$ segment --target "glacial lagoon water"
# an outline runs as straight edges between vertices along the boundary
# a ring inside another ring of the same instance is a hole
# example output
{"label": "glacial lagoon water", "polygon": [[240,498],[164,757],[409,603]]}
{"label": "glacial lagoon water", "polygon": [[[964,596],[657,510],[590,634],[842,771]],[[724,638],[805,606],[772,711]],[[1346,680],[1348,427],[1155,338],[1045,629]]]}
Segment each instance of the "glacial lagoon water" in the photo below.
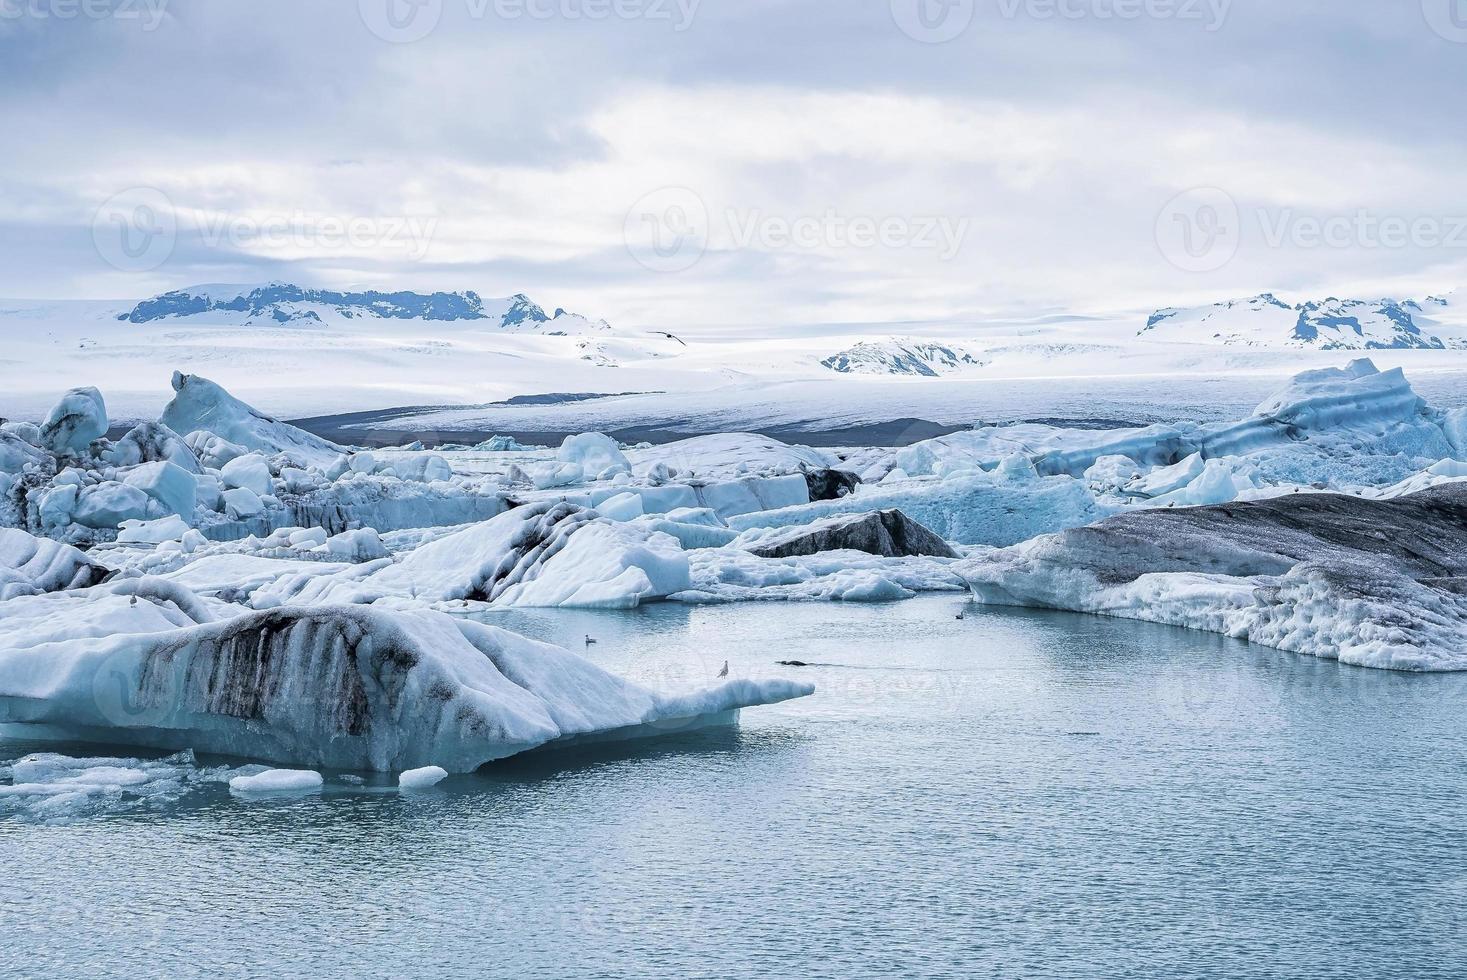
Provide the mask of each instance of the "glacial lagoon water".
{"label": "glacial lagoon water", "polygon": [[[1467,711],[1467,678],[1363,671],[1171,628],[1054,613],[981,609],[953,595],[875,607],[818,604],[652,607],[628,613],[496,612],[489,620],[585,650],[592,658],[653,684],[712,678],[727,660],[734,675],[788,671],[820,685],[815,698],[745,713],[743,727],[512,760],[412,796],[329,777],[324,794],[243,800],[212,784],[161,807],[104,812],[56,826],[0,819],[0,977],[382,976],[523,977],[1449,977],[1467,974]],[[0,741],[0,759],[42,747]],[[776,668],[790,658],[819,666]]]}

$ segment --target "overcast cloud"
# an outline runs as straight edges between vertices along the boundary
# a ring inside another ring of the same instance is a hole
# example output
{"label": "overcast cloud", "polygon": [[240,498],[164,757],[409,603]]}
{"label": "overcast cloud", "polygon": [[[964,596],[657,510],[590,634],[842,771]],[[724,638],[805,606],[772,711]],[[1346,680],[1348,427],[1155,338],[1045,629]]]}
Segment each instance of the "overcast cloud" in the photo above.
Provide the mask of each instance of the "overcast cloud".
{"label": "overcast cloud", "polygon": [[1467,203],[1461,97],[1467,90],[1467,5],[1442,0],[570,0],[0,0],[5,164],[0,179],[0,296],[33,298],[128,298],[195,283],[284,279],[322,285],[519,292],[631,326],[965,319],[1018,310],[1096,311],[1257,293],[1419,293],[1448,289],[1467,279]]}

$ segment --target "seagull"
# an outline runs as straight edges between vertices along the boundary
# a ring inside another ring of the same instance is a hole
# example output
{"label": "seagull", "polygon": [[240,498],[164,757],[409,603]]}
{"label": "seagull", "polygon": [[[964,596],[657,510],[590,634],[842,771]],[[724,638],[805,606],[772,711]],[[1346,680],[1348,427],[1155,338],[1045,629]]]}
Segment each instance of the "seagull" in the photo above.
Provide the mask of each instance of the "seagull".
{"label": "seagull", "polygon": [[718,675],[720,678],[728,676],[729,672],[729,662],[725,661],[724,665]]}
{"label": "seagull", "polygon": [[955,619],[961,621],[965,619],[965,612],[959,611],[956,615]]}
{"label": "seagull", "polygon": [[589,646],[599,642],[588,634],[585,637],[585,645]]}

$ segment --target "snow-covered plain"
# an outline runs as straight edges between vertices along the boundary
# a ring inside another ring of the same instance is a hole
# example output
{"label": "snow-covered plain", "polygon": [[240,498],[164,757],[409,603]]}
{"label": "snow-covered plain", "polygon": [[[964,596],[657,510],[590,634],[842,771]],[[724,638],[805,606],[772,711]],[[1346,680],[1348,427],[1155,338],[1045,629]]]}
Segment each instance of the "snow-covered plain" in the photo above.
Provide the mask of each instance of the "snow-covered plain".
{"label": "snow-covered plain", "polygon": [[[461,772],[524,750],[735,721],[739,709],[812,694],[810,686],[776,678],[710,678],[698,688],[652,689],[613,676],[574,653],[470,622],[462,614],[509,607],[628,609],[648,602],[899,601],[923,592],[971,590],[981,601],[1041,605],[1158,620],[1369,667],[1467,671],[1467,617],[1454,556],[1467,550],[1467,508],[1456,503],[1467,474],[1467,406],[1432,404],[1388,358],[1460,356],[1445,343],[1351,360],[1334,350],[1293,351],[1312,367],[1279,381],[1249,409],[1155,420],[1041,417],[886,445],[807,446],[730,428],[669,442],[629,444],[591,429],[538,447],[505,437],[454,446],[354,449],[280,420],[214,378],[170,370],[154,415],[122,426],[105,385],[54,391],[45,410],[0,425],[0,720],[62,737],[254,758],[301,769]],[[221,338],[282,323],[311,335],[398,323],[436,331],[467,321],[502,337],[559,342],[557,325],[609,337],[612,327],[459,294],[375,296],[370,314],[352,294],[249,293],[213,289],[147,303],[108,326],[128,330],[227,313]],[[304,787],[305,775],[232,774],[240,793]],[[896,377],[865,382],[903,390],[977,382]],[[1278,303],[1245,303],[1216,315],[1280,317]],[[1248,370],[1285,362],[1283,345],[1246,355]],[[441,410],[434,421],[484,423],[483,409]],[[834,377],[789,383],[810,396],[851,379]],[[412,315],[424,301],[455,317],[432,322]],[[1430,542],[1405,557],[1391,549],[1415,534]],[[893,420],[863,401],[849,417]],[[542,403],[550,411],[617,400]],[[798,397],[773,409],[790,420]]]}
{"label": "snow-covered plain", "polygon": [[[914,419],[961,427],[982,421],[1059,418],[1146,422],[1231,417],[1245,411],[1281,380],[1305,368],[1339,366],[1342,350],[1370,350],[1379,367],[1405,366],[1425,392],[1467,377],[1467,307],[1452,295],[1383,300],[1302,297],[1238,300],[1181,309],[1004,313],[945,323],[807,325],[778,323],[686,328],[670,334],[544,308],[521,296],[493,300],[470,294],[331,294],[275,285],[195,287],[159,297],[102,302],[0,301],[0,328],[8,339],[0,363],[1,415],[39,423],[61,392],[84,385],[104,390],[113,423],[156,419],[169,398],[167,382],[174,371],[209,377],[252,405],[281,419],[364,414],[339,421],[373,440],[397,433],[557,433],[649,429],[690,434],[741,431],[809,433],[882,425],[886,445],[923,437]],[[603,395],[572,400],[536,396]]]}

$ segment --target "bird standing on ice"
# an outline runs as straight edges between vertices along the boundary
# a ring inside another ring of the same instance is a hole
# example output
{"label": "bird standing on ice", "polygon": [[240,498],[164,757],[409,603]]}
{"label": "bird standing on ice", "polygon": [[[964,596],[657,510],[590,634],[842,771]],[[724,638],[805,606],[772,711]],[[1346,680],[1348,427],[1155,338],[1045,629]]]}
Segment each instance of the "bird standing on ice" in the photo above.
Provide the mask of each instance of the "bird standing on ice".
{"label": "bird standing on ice", "polygon": [[721,678],[729,676],[729,662],[725,661],[724,665],[718,675]]}
{"label": "bird standing on ice", "polygon": [[588,646],[596,644],[598,641],[594,638],[587,634],[585,637],[585,645]]}

